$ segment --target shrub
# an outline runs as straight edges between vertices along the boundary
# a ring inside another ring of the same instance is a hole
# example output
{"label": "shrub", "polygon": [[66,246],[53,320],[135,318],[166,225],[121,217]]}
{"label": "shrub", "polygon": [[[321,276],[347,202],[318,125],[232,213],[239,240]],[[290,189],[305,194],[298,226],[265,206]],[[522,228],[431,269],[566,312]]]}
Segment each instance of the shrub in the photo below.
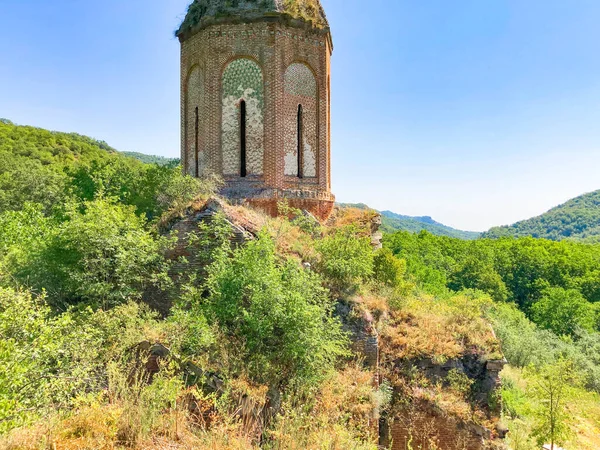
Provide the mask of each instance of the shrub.
{"label": "shrub", "polygon": [[106,384],[107,376],[105,368],[108,361],[119,361],[124,357],[125,349],[145,338],[144,327],[156,327],[153,316],[136,304],[123,305],[109,312],[84,310],[80,312],[68,312],[58,316],[53,316],[43,297],[35,297],[28,292],[0,289],[0,432],[28,422],[48,412],[55,404],[69,409],[77,396],[84,393],[101,390]]}
{"label": "shrub", "polygon": [[560,344],[560,340],[550,333],[541,330],[533,323],[513,304],[495,304],[488,312],[496,333],[502,344],[502,350],[509,363],[517,367],[522,368],[532,365],[539,367],[546,362],[554,359],[553,347]]}
{"label": "shrub", "polygon": [[331,286],[336,290],[353,289],[360,281],[365,279],[373,273],[373,251],[369,237],[360,236],[359,230],[354,226],[350,225],[332,230],[330,234],[316,244],[321,258],[317,268],[324,275]]}
{"label": "shrub", "polygon": [[405,261],[397,258],[393,255],[392,251],[386,248],[382,248],[376,252],[374,258],[373,271],[374,279],[379,282],[393,288],[400,287],[405,283],[406,265]]}
{"label": "shrub", "polygon": [[341,330],[340,323],[332,317],[333,304],[328,298],[317,275],[301,268],[292,261],[277,261],[273,240],[263,232],[257,240],[235,250],[230,258],[227,251],[215,252],[214,261],[208,270],[208,279],[206,285],[206,300],[198,296],[194,299],[195,306],[190,313],[206,317],[209,325],[218,324],[221,332],[228,338],[231,352],[235,354],[247,369],[250,376],[256,381],[270,384],[296,380],[308,383],[318,380],[332,368],[337,358],[345,353],[346,338]]}
{"label": "shrub", "polygon": [[101,199],[83,203],[83,212],[72,206],[68,212],[66,221],[50,229],[38,246],[29,249],[29,259],[17,274],[18,278],[40,291],[45,288],[49,294],[48,300],[57,308],[84,302],[97,306],[109,307],[123,303],[132,298],[139,298],[147,285],[164,279],[167,267],[162,254],[168,240],[154,237],[145,227],[145,220],[135,215],[133,208],[116,204],[109,200]]}

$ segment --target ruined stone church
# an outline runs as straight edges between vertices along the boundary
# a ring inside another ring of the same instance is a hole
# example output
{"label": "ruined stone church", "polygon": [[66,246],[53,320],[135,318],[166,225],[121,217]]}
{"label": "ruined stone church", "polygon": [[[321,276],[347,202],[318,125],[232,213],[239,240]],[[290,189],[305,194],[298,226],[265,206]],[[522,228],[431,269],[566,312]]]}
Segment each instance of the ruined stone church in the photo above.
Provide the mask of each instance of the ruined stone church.
{"label": "ruined stone church", "polygon": [[335,199],[331,192],[330,135],[330,59],[333,48],[329,24],[319,0],[194,0],[177,34],[181,44],[181,101],[182,135],[181,160],[186,173],[198,177],[211,173],[221,175],[226,183],[222,194],[235,201],[245,201],[272,214],[276,214],[278,201],[287,200],[290,206],[306,210],[325,220],[331,213]]}

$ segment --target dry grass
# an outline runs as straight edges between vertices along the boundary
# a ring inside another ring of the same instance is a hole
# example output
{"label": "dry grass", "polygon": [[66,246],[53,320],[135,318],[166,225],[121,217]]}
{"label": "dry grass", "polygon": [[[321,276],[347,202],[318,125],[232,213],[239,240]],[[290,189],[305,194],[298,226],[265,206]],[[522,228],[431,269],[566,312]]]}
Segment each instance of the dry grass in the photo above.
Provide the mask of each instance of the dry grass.
{"label": "dry grass", "polygon": [[341,208],[337,206],[327,223],[328,228],[333,229],[343,227],[349,225],[355,225],[363,232],[365,236],[371,236],[371,225],[373,220],[378,214],[376,211],[372,210],[349,207]]}
{"label": "dry grass", "polygon": [[220,420],[208,431],[195,426],[189,416],[182,411],[165,411],[160,417],[151,435],[145,438],[129,442],[123,440],[123,429],[120,425],[127,421],[122,406],[104,404],[77,410],[66,419],[56,419],[39,423],[31,427],[17,430],[0,442],[0,450],[165,450],[169,449],[178,450],[207,449],[222,450],[243,450],[257,448],[245,432],[241,424]]}
{"label": "dry grass", "polygon": [[278,254],[295,258],[299,260],[313,264],[317,261],[318,256],[314,246],[314,239],[309,235],[303,231],[297,226],[293,225],[290,221],[283,217],[279,217],[274,219],[270,219],[266,224],[266,229],[270,236],[274,239]]}
{"label": "dry grass", "polygon": [[341,450],[375,450],[377,417],[375,411],[378,404],[377,394],[373,387],[374,373],[361,369],[358,365],[352,365],[335,374],[323,383],[313,406],[301,408],[285,405],[285,414],[280,417],[274,430],[270,433],[271,443],[267,447],[274,450],[318,450],[322,449]]}
{"label": "dry grass", "polygon": [[262,429],[261,414],[266,400],[267,388],[250,383],[242,378],[231,381],[227,395],[217,401],[205,398],[200,399],[206,404],[199,409],[203,412],[213,409],[209,421],[200,414],[192,414],[184,400],[191,391],[182,389],[177,407],[154,411],[151,428],[143,434],[137,417],[146,414],[145,405],[139,404],[140,411],[136,412],[131,409],[136,404],[130,399],[111,401],[105,396],[96,396],[66,416],[56,415],[32,426],[14,431],[0,440],[0,450],[177,450],[208,449],[212,450],[291,449],[374,450],[376,438],[374,428],[377,418],[374,413],[378,398],[373,387],[374,374],[361,369],[358,365],[352,365],[328,378],[308,403],[301,401],[286,404],[264,442],[259,445]]}
{"label": "dry grass", "polygon": [[437,299],[427,296],[407,300],[401,309],[392,313],[390,322],[383,332],[384,351],[392,357],[405,359],[420,358],[430,358],[438,363],[470,354],[484,355],[493,360],[501,357],[499,344],[489,324],[482,316],[482,301],[463,295],[458,295],[448,299]]}
{"label": "dry grass", "polygon": [[389,317],[390,311],[388,300],[383,296],[371,291],[366,291],[358,294],[354,300],[361,307],[364,316],[368,318],[372,318],[376,325],[379,332],[384,323],[386,323]]}
{"label": "dry grass", "polygon": [[577,448],[583,450],[595,450],[600,449],[600,395],[596,393],[586,392],[581,391],[578,401],[571,405],[570,410],[575,415],[574,428],[577,438],[571,448]]}

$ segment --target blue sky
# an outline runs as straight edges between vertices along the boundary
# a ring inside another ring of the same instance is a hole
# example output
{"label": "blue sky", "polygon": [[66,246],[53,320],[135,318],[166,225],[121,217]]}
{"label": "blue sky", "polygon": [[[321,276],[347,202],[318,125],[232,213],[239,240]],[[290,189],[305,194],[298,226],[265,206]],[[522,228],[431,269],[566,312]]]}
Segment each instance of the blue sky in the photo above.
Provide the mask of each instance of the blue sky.
{"label": "blue sky", "polygon": [[[528,218],[581,193],[600,189],[600,2],[593,0],[322,0],[332,26],[335,49],[333,58],[332,99],[333,190],[339,201],[366,203],[376,208],[412,215],[427,215],[456,228],[479,230]],[[0,115],[19,123],[66,131],[74,131],[102,139],[118,149],[170,156],[179,156],[179,42],[172,36],[190,0],[0,0]]]}

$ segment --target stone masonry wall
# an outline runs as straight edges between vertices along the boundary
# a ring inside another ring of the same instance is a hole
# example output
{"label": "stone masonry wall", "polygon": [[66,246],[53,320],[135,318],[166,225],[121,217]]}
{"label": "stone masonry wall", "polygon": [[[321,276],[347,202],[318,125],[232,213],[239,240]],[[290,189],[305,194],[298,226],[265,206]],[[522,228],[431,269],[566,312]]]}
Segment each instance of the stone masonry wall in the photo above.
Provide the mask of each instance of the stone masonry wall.
{"label": "stone masonry wall", "polygon": [[426,450],[484,450],[485,446],[484,436],[476,429],[472,428],[450,417],[446,417],[425,402],[413,406],[402,414],[402,418],[392,423],[390,429],[381,431],[389,433],[390,439],[386,439],[379,443],[389,448],[390,442],[393,450],[419,449]]}

